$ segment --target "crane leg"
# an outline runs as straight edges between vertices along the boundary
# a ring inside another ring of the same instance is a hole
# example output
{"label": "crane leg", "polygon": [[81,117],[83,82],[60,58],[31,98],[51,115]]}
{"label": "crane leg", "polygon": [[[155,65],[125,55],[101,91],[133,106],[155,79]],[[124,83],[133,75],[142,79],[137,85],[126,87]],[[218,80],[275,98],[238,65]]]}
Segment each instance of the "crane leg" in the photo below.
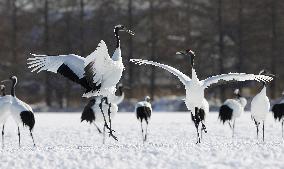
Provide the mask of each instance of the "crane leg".
{"label": "crane leg", "polygon": [[207,133],[207,130],[205,129],[207,129],[204,123],[201,121],[202,127],[202,131],[203,129],[204,133]]}
{"label": "crane leg", "polygon": [[2,134],[2,150],[4,147],[4,125],[3,123]]}
{"label": "crane leg", "polygon": [[201,141],[198,128],[200,127],[197,126],[196,130],[197,128],[197,143],[195,144],[201,143]]}
{"label": "crane leg", "polygon": [[102,132],[99,127],[98,127],[96,123],[94,123],[95,126],[100,134],[102,134]]}
{"label": "crane leg", "polygon": [[283,125],[284,121],[282,121],[281,125],[282,123],[282,140],[283,138]]}
{"label": "crane leg", "polygon": [[143,121],[141,117],[141,121],[140,124],[141,122],[141,126],[142,138],[144,144],[144,136],[143,123],[142,124]]}
{"label": "crane leg", "polygon": [[233,122],[232,133],[232,138],[234,138],[235,128],[235,118]]}
{"label": "crane leg", "polygon": [[199,132],[199,126],[200,120],[197,118],[199,118],[198,115],[198,108],[196,108],[195,111],[195,117],[191,111],[191,113],[192,119],[195,125],[197,133],[197,140],[196,144],[201,143]]}
{"label": "crane leg", "polygon": [[264,135],[265,137],[264,132],[264,120],[263,123],[263,143],[264,141]]}
{"label": "crane leg", "polygon": [[30,135],[32,139],[34,147],[36,147],[33,135],[30,129]]}
{"label": "crane leg", "polygon": [[18,132],[19,144],[19,148],[21,148],[20,139],[20,130],[18,125]]}
{"label": "crane leg", "polygon": [[228,122],[228,126],[229,124],[230,129],[232,129],[232,126],[229,120]]}
{"label": "crane leg", "polygon": [[256,125],[257,131],[257,138],[258,140],[258,136],[259,130],[258,125]]}
{"label": "crane leg", "polygon": [[104,124],[103,131],[103,144],[105,144],[105,132],[106,124]]}
{"label": "crane leg", "polygon": [[256,126],[257,132],[257,140],[258,138],[259,126],[259,124],[254,118],[254,121]]}
{"label": "crane leg", "polygon": [[200,135],[201,137],[200,137],[202,141],[202,130],[203,131],[201,126],[200,131]]}
{"label": "crane leg", "polygon": [[146,131],[144,141],[148,140],[147,139],[148,129],[148,120],[146,120]]}
{"label": "crane leg", "polygon": [[110,108],[111,108],[111,104],[109,102],[108,114],[110,127],[109,131],[110,129],[109,136],[113,137],[116,141],[118,141],[117,137],[112,134],[114,133],[111,133],[116,131],[112,130],[111,123],[111,115],[110,117],[111,113]]}
{"label": "crane leg", "polygon": [[104,123],[103,132],[103,145],[105,142],[105,128],[108,127],[107,124],[106,119],[102,108],[102,104],[104,99],[103,97],[101,100],[101,104],[100,102],[99,106],[101,110],[101,112],[103,116],[105,124]]}

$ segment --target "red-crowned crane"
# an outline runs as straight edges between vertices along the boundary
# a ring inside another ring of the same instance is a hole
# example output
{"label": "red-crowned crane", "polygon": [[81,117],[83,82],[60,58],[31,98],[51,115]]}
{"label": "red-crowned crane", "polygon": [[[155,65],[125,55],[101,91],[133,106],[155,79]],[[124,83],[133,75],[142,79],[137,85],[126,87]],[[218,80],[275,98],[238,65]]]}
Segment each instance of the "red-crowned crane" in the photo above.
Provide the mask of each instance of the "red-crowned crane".
{"label": "red-crowned crane", "polygon": [[[258,139],[259,126],[261,123],[262,121],[263,127],[262,125],[263,137],[263,142],[264,140],[264,125],[266,117],[269,112],[270,108],[270,102],[266,92],[267,90],[267,81],[264,81],[262,82],[263,86],[262,90],[252,99],[251,106],[251,113],[252,119],[253,119],[256,126],[257,132],[257,137]],[[258,74],[262,75],[266,75],[273,76],[275,75],[267,74],[268,73],[264,70],[263,70]]]}
{"label": "red-crowned crane", "polygon": [[[177,53],[185,56],[189,56],[191,59],[192,73],[192,77],[190,78],[178,70],[170,66],[151,61],[139,59],[131,59],[130,61],[135,63],[139,65],[146,64],[153,65],[164,69],[168,71],[178,77],[181,82],[185,85],[186,93],[185,103],[188,109],[193,114],[191,115],[195,118],[200,119],[200,108],[202,107],[202,103],[204,98],[204,90],[210,86],[211,85],[217,83],[221,80],[226,81],[233,81],[231,80],[239,81],[243,81],[252,80],[268,82],[272,80],[274,78],[267,76],[263,75],[259,75],[240,73],[235,73],[223,74],[215,76],[210,77],[204,80],[199,80],[197,76],[196,71],[194,67],[194,61],[195,53],[190,50],[186,50],[184,51],[177,52]],[[201,142],[200,141],[198,129],[197,130],[197,143]],[[200,123],[202,121],[198,120],[194,122],[196,123]],[[200,124],[194,124],[197,128]]]}
{"label": "red-crowned crane", "polygon": [[[31,137],[33,141],[33,145],[35,146],[35,144],[32,131],[34,127],[35,123],[35,120],[33,111],[31,107],[27,104],[16,97],[15,86],[16,88],[17,82],[17,77],[15,76],[11,76],[9,80],[5,80],[1,82],[10,81],[12,82],[11,93],[11,95],[8,95],[4,96],[8,101],[9,99],[9,104],[5,104],[5,107],[7,107],[9,112],[10,112],[12,116],[18,127],[19,147],[21,147],[21,143],[20,130],[19,125],[22,124],[25,128],[25,126],[29,128],[30,134]],[[4,125],[3,127],[3,133],[4,131]]]}
{"label": "red-crowned crane", "polygon": [[39,55],[33,54],[34,58],[28,58],[29,68],[32,68],[32,72],[37,71],[38,73],[44,70],[60,74],[72,81],[79,84],[86,89],[84,96],[88,97],[104,95],[108,95],[110,91],[115,92],[113,90],[121,78],[124,67],[122,60],[120,45],[119,31],[125,31],[134,36],[134,33],[126,28],[122,25],[117,25],[114,29],[115,36],[116,40],[116,48],[112,56],[110,58],[107,47],[104,41],[102,39],[95,51],[89,55],[85,58],[74,54],[54,56]]}
{"label": "red-crowned crane", "polygon": [[234,92],[237,98],[235,99],[227,99],[220,108],[219,113],[219,117],[220,121],[224,123],[227,122],[232,130],[232,137],[234,137],[235,124],[236,118],[239,118],[244,111],[244,107],[246,106],[247,102],[247,100],[243,97],[241,95],[239,89],[236,89]]}
{"label": "red-crowned crane", "polygon": [[[142,139],[144,143],[147,139],[148,126],[150,118],[151,118],[152,111],[152,107],[150,101],[150,97],[148,96],[146,96],[144,101],[141,101],[136,104],[135,109],[136,116],[139,121],[140,121],[141,125]],[[147,122],[146,123],[145,135],[144,136],[143,121]]]}
{"label": "red-crowned crane", "polygon": [[89,55],[85,58],[74,54],[54,56],[39,55],[33,54],[34,58],[28,58],[29,68],[32,68],[32,72],[35,71],[40,72],[43,70],[61,74],[70,80],[81,85],[86,91],[83,96],[86,97],[103,96],[108,104],[108,96],[112,97],[116,91],[115,87],[121,78],[124,67],[121,54],[119,32],[123,31],[133,35],[135,34],[122,25],[117,25],[114,27],[114,31],[116,42],[116,48],[112,56],[110,58],[107,47],[104,41],[102,39],[95,51]]}

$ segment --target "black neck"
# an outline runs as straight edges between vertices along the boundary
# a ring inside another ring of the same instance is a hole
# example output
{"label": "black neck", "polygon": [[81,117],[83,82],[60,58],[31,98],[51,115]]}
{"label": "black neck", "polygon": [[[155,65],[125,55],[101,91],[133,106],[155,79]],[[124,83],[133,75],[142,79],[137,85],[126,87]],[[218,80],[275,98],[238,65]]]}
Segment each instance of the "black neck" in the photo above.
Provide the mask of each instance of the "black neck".
{"label": "black neck", "polygon": [[116,48],[119,48],[120,46],[120,40],[118,32],[119,32],[119,31],[116,27],[114,31],[115,32],[116,42]]}
{"label": "black neck", "polygon": [[15,92],[15,87],[17,82],[14,80],[13,79],[11,91],[11,95],[14,97],[16,97]]}
{"label": "black neck", "polygon": [[6,89],[2,90],[2,96],[3,96],[7,95],[5,94],[5,90]]}
{"label": "black neck", "polygon": [[192,55],[191,60],[191,66],[194,67],[194,57]]}
{"label": "black neck", "polygon": [[238,92],[237,97],[238,98],[242,97]]}

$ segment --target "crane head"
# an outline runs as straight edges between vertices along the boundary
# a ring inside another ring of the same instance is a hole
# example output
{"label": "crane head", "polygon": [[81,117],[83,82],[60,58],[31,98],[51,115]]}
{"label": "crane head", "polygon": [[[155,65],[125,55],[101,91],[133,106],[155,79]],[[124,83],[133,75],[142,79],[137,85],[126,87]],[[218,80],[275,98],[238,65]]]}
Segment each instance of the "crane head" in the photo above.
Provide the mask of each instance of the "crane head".
{"label": "crane head", "polygon": [[[263,75],[273,77],[271,78],[276,77],[275,75],[270,73],[264,69],[260,71],[259,74],[259,75]],[[268,82],[262,82],[265,87],[267,83]]]}
{"label": "crane head", "polygon": [[11,76],[10,79],[12,82],[17,83],[17,77],[15,76]]}
{"label": "crane head", "polygon": [[234,92],[234,93],[239,99],[241,97],[240,90],[239,89],[235,89]]}
{"label": "crane head", "polygon": [[151,97],[147,96],[145,97],[145,101],[150,102],[150,98]]}
{"label": "crane head", "polygon": [[122,31],[129,33],[130,35],[134,35],[135,33],[132,31],[128,29],[123,25],[119,24],[120,25],[116,25],[114,29],[115,32]]}
{"label": "crane head", "polygon": [[191,64],[192,68],[194,65],[195,51],[194,53],[191,49],[187,49],[182,51],[176,52],[177,55],[189,56],[191,59]]}

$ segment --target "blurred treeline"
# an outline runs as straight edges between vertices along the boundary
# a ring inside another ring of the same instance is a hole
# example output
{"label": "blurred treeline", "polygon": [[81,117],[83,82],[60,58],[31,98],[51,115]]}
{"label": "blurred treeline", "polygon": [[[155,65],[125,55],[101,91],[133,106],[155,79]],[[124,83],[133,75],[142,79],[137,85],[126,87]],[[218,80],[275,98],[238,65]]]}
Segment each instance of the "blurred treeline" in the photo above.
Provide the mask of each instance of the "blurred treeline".
{"label": "blurred treeline", "polygon": [[[284,41],[284,0],[0,0],[0,73],[1,79],[7,78],[12,74],[19,76],[19,83],[17,90],[18,96],[31,103],[45,102],[49,106],[77,106],[81,101],[82,89],[78,86],[53,73],[42,72],[38,74],[32,72],[27,68],[26,59],[33,53],[54,55],[74,53],[85,57],[94,50],[101,39],[106,41],[111,56],[114,48],[114,42],[113,27],[118,24],[123,24],[137,34],[133,37],[121,32],[122,53],[125,66],[124,76],[121,82],[132,89],[125,90],[128,98],[141,98],[147,94],[153,96],[184,95],[184,88],[177,78],[165,71],[148,66],[138,66],[128,62],[129,58],[140,58],[153,60],[173,66],[190,75],[190,59],[175,55],[176,51],[189,48],[196,52],[196,68],[200,78],[222,73],[235,72],[257,73],[262,69],[266,69],[278,77],[269,86],[269,95],[273,98],[279,97],[284,87],[284,59],[283,54],[284,50],[282,46]],[[215,94],[221,99],[232,95],[232,87],[238,87],[230,85],[222,85],[222,92],[216,87],[209,89],[206,94]],[[255,84],[247,83],[239,87],[250,87],[254,93],[260,89]]]}

